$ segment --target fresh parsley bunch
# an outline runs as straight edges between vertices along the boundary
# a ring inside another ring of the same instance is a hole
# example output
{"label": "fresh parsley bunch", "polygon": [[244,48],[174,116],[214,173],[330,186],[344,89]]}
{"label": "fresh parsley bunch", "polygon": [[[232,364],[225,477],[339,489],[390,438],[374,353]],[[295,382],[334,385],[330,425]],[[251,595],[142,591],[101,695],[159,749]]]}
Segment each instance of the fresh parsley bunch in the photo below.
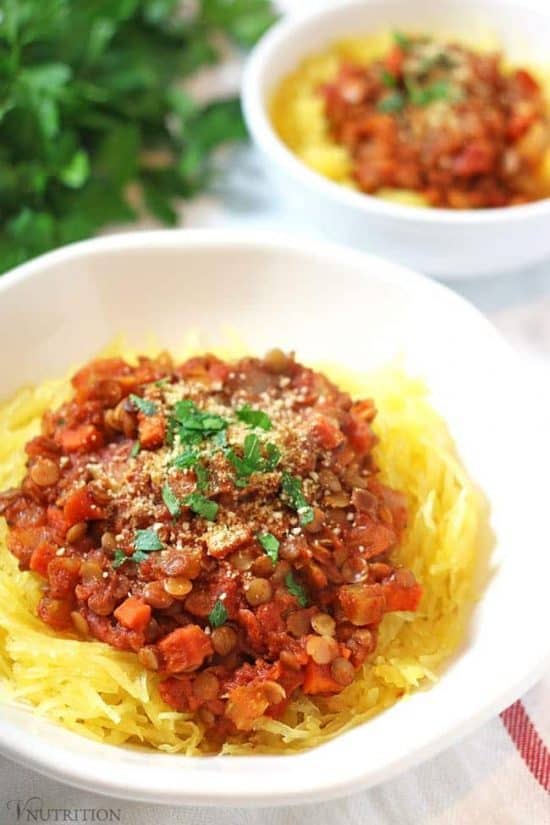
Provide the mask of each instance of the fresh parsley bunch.
{"label": "fresh parsley bunch", "polygon": [[251,46],[275,18],[268,0],[106,0],[4,0],[0,5],[0,273],[55,246],[90,236],[106,224],[134,221],[140,207],[168,225],[176,223],[175,200],[192,196],[207,184],[211,154],[220,144],[246,136],[238,100],[220,100],[201,107],[182,88],[182,82],[199,69],[220,60],[220,37],[228,36],[242,46]]}

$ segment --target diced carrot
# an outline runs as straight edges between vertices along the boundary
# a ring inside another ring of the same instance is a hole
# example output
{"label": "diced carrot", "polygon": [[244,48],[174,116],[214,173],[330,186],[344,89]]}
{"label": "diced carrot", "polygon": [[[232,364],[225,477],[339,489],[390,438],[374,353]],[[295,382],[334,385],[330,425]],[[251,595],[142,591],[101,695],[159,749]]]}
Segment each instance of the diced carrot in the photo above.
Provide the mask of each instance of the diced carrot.
{"label": "diced carrot", "polygon": [[148,449],[154,449],[163,445],[165,439],[166,427],[164,416],[158,415],[147,416],[140,413],[138,426],[139,436],[139,441],[142,447]]}
{"label": "diced carrot", "polygon": [[229,692],[228,701],[225,714],[233,723],[238,730],[250,730],[257,719],[262,716],[269,706],[269,700],[264,691],[261,683],[253,683],[248,685],[239,686],[233,689]]}
{"label": "diced carrot", "polygon": [[380,584],[358,584],[343,585],[338,592],[338,598],[343,611],[347,619],[355,625],[363,626],[380,622],[386,608],[386,602],[384,592]]}
{"label": "diced carrot", "polygon": [[131,630],[139,631],[143,631],[149,622],[151,617],[151,607],[141,599],[136,597],[129,597],[117,607],[114,613],[115,618],[125,627]]}
{"label": "diced carrot", "polygon": [[332,678],[329,665],[319,665],[310,659],[305,668],[305,678],[302,687],[303,693],[311,695],[329,693],[339,693],[342,689],[342,685]]}
{"label": "diced carrot", "polygon": [[32,553],[29,566],[31,570],[45,577],[47,574],[48,564],[55,558],[57,547],[56,546],[46,542],[42,542],[36,547]]}
{"label": "diced carrot", "polygon": [[164,659],[164,670],[168,673],[176,673],[200,666],[206,657],[214,652],[209,638],[198,625],[189,625],[175,630],[159,642],[158,647]]}
{"label": "diced carrot", "polygon": [[64,429],[61,433],[60,438],[61,446],[65,452],[73,452],[93,450],[103,446],[103,437],[100,431],[92,424],[83,424],[73,428]]}
{"label": "diced carrot", "polygon": [[69,527],[81,521],[102,519],[104,516],[102,509],[95,503],[89,491],[86,487],[82,487],[73,493],[67,500],[64,506],[63,515]]}

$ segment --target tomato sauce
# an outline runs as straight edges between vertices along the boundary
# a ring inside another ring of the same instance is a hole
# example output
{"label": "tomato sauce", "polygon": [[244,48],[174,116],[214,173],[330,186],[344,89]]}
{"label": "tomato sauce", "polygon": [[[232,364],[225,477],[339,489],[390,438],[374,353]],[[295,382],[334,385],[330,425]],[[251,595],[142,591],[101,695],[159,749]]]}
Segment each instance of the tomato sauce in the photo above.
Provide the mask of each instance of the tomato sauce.
{"label": "tomato sauce", "polygon": [[9,527],[8,545],[23,570],[30,570],[44,579],[44,592],[37,611],[44,622],[59,632],[71,631],[137,654],[143,667],[159,673],[161,697],[174,709],[196,713],[217,742],[238,730],[249,730],[262,714],[280,717],[298,690],[312,696],[336,694],[345,688],[376,647],[378,625],[389,610],[416,610],[422,592],[412,573],[391,560],[408,521],[405,496],[381,483],[372,450],[377,440],[371,425],[376,413],[372,400],[354,401],[323,376],[276,349],[263,359],[247,358],[231,364],[206,354],[175,365],[167,354],[131,365],[118,358],[93,361],[72,377],[73,397],[58,409],[44,414],[41,434],[27,443],[27,472],[20,487],[0,495],[0,510]]}
{"label": "tomato sauce", "polygon": [[352,158],[354,178],[361,191],[374,194],[385,188],[420,192],[430,205],[455,209],[499,207],[523,203],[548,196],[548,186],[544,184],[542,171],[550,146],[550,123],[547,102],[537,80],[525,68],[507,72],[499,53],[479,54],[457,44],[443,44],[426,37],[411,38],[399,35],[394,47],[383,58],[366,67],[344,62],[335,81],[322,87],[326,115],[333,137],[348,149]]}

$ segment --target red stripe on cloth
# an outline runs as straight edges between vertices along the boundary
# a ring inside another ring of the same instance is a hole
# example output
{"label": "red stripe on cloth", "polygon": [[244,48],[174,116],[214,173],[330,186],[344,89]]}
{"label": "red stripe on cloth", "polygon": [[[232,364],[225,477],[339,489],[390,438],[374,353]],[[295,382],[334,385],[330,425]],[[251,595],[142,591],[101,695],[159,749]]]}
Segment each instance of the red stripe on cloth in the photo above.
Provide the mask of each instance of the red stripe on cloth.
{"label": "red stripe on cloth", "polygon": [[550,751],[538,733],[522,702],[520,699],[500,714],[503,722],[511,738],[534,777],[546,791],[550,791]]}

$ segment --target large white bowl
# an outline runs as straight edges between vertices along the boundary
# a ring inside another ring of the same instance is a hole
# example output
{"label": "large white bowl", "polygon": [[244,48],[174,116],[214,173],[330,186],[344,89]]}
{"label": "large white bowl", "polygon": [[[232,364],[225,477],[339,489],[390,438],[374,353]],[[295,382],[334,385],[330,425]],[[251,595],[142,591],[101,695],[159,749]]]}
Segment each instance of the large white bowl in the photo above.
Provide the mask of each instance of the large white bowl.
{"label": "large white bowl", "polygon": [[278,804],[330,798],[385,780],[445,747],[503,709],[536,680],[548,659],[547,606],[550,571],[546,520],[550,458],[546,422],[514,354],[480,313],[447,289],[397,265],[343,248],[293,241],[269,234],[175,231],[111,237],[66,247],[21,267],[0,280],[0,323],[3,357],[0,369],[0,395],[8,395],[21,385],[58,374],[92,356],[121,329],[138,345],[153,330],[167,347],[178,345],[190,327],[203,329],[205,346],[216,342],[227,324],[248,342],[250,351],[260,353],[274,346],[297,350],[298,357],[312,363],[327,360],[366,370],[404,353],[406,368],[428,381],[436,406],[447,418],[465,463],[490,500],[496,542],[493,574],[476,612],[467,642],[436,685],[403,701],[371,721],[310,752],[286,757],[227,757],[193,758],[100,745],[59,728],[22,707],[0,706],[0,750],[9,757],[69,783],[117,796],[172,804],[229,805]]}
{"label": "large white bowl", "polygon": [[474,3],[450,0],[354,0],[324,5],[304,15],[289,15],[264,36],[248,61],[245,71],[242,96],[245,115],[251,134],[263,154],[272,183],[279,191],[284,202],[325,236],[389,257],[430,274],[443,277],[462,277],[525,267],[550,255],[550,199],[529,204],[496,209],[458,211],[420,208],[392,203],[350,189],[327,179],[309,168],[286,147],[275,132],[269,117],[269,101],[281,79],[299,65],[303,58],[319,51],[340,38],[390,30],[441,32],[468,39],[493,33],[511,61],[550,65],[550,3],[540,3],[538,8],[531,8],[526,0],[522,5],[513,5],[504,0],[478,0]]}

